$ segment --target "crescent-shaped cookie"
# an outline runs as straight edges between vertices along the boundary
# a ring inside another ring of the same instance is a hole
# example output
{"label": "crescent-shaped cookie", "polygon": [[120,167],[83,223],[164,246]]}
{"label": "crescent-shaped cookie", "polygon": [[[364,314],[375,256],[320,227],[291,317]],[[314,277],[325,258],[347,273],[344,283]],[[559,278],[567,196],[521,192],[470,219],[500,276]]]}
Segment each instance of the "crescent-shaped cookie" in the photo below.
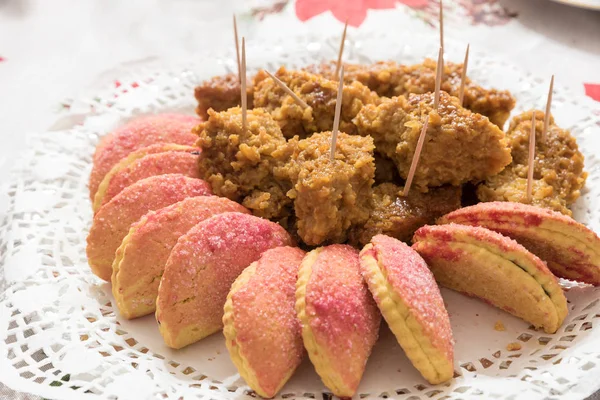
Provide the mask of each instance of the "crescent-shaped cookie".
{"label": "crescent-shaped cookie", "polygon": [[[114,165],[102,180],[95,194],[92,206],[94,213],[123,189],[139,180],[152,176],[170,173],[177,173],[196,178],[200,178],[197,162],[201,150],[197,147],[166,143],[159,143],[135,151]],[[196,165],[191,166],[194,160]]]}
{"label": "crescent-shaped cookie", "polygon": [[221,329],[224,305],[232,284],[245,268],[260,258],[261,254],[271,248],[292,245],[292,240],[288,233],[278,224],[250,215],[231,212],[216,215],[197,224],[178,240],[169,257],[159,287],[156,308],[156,317],[165,343],[171,348],[180,348],[195,342]]}
{"label": "crescent-shaped cookie", "polygon": [[234,212],[249,213],[246,208],[228,199],[215,196],[199,196],[187,198],[164,208],[149,212],[133,225],[117,250],[112,272],[112,291],[121,315],[128,319],[135,318],[155,312],[159,282],[169,256],[178,239],[185,234],[198,223],[217,214],[225,212]]}
{"label": "crescent-shaped cookie", "polygon": [[557,276],[568,279],[592,284],[596,286],[600,285],[600,239],[598,235],[582,224],[561,213],[530,205],[512,202],[489,202],[463,208],[450,213],[439,219],[438,223],[454,223],[466,225],[481,226],[500,233],[515,240],[546,262],[550,270]]}
{"label": "crescent-shaped cookie", "polygon": [[101,181],[115,164],[135,150],[157,143],[173,143],[192,146],[198,138],[190,132],[200,121],[197,117],[180,114],[159,114],[143,116],[128,122],[102,138],[97,146],[93,159],[93,165],[89,181],[90,199],[93,201],[96,192]]}
{"label": "crescent-shaped cookie", "polygon": [[439,283],[451,289],[479,298],[516,316],[549,333],[555,333],[567,315],[567,302],[561,287],[543,261],[513,240],[500,234],[484,228],[452,224],[436,226],[426,226],[419,229],[413,239],[413,247],[425,260]]}
{"label": "crescent-shaped cookie", "polygon": [[426,380],[432,384],[438,384],[453,378],[453,337],[449,317],[438,287],[432,274],[422,257],[408,245],[396,239],[383,235],[375,235],[360,253],[361,272],[384,318],[408,357]]}
{"label": "crescent-shaped cookie", "polygon": [[245,269],[232,286],[224,307],[223,330],[230,355],[240,374],[252,389],[262,397],[269,398],[274,397],[292,375],[296,368],[301,362],[304,351],[300,326],[295,311],[295,286],[299,266],[305,254],[300,248],[288,247],[278,247],[267,251],[255,262]]}
{"label": "crescent-shaped cookie", "polygon": [[300,267],[296,287],[296,311],[302,327],[302,338],[310,359],[322,381],[337,397],[352,397],[360,382],[369,356],[378,337],[381,316],[373,299],[360,273],[359,251],[347,245],[332,245],[315,249],[306,255]]}
{"label": "crescent-shaped cookie", "polygon": [[90,231],[87,238],[87,246],[86,251],[89,264],[94,274],[106,281],[110,281],[115,253],[129,230],[131,225],[136,222],[149,211],[159,209],[180,201],[188,197],[209,195],[212,193],[208,184],[203,180],[190,178],[179,174],[168,174],[147,178],[137,182],[124,190],[106,204],[95,214]]}

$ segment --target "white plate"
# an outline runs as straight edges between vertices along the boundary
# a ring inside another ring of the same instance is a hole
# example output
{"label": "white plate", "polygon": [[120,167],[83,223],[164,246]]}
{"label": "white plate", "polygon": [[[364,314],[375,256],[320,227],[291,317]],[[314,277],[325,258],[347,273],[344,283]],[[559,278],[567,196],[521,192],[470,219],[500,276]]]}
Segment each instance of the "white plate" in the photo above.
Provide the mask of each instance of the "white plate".
{"label": "white plate", "polygon": [[[87,189],[91,158],[99,136],[136,114],[178,109],[193,112],[193,88],[199,81],[235,68],[234,54],[194,56],[195,64],[156,63],[127,68],[119,79],[122,85],[101,91],[92,99],[81,99],[73,105],[74,113],[84,113],[84,122],[67,130],[41,133],[31,138],[28,151],[14,167],[12,182],[0,194],[0,201],[8,211],[0,217],[0,246],[1,252],[0,287],[9,283],[0,299],[0,381],[14,389],[50,398],[77,399],[212,398],[240,399],[252,397],[229,358],[220,333],[178,352],[165,348],[151,315],[134,321],[121,320],[113,306],[110,286],[91,275],[85,255],[85,240],[92,216]],[[531,329],[528,324],[482,302],[446,290],[442,291],[449,310],[456,342],[455,355],[456,378],[443,385],[431,386],[419,376],[385,327],[369,363],[356,398],[392,397],[401,399],[488,398],[504,399],[583,398],[600,387],[597,377],[600,372],[600,288],[572,288],[568,293],[570,314],[558,333],[550,335]],[[600,233],[600,162],[593,152],[600,147],[600,117],[591,113],[582,99],[559,87],[554,95],[554,115],[559,125],[572,129],[586,157],[586,167],[590,174],[587,187],[575,208],[575,217]],[[366,63],[381,59],[393,59],[405,63],[421,62],[425,56],[437,56],[437,37],[389,37],[384,33],[362,33],[348,37],[346,57],[349,61]],[[248,46],[249,67],[266,67],[272,71],[284,64],[291,68],[335,57],[339,38],[302,37],[262,43]],[[507,63],[472,52],[469,74],[483,85],[509,89],[518,99],[517,112],[534,107],[544,107],[547,83],[527,75]],[[307,361],[278,395],[284,398],[323,398],[329,395]],[[447,59],[461,61],[464,45],[446,41]],[[520,342],[522,350],[509,352],[505,349],[509,342]],[[494,325],[500,319],[507,331],[494,331]]]}

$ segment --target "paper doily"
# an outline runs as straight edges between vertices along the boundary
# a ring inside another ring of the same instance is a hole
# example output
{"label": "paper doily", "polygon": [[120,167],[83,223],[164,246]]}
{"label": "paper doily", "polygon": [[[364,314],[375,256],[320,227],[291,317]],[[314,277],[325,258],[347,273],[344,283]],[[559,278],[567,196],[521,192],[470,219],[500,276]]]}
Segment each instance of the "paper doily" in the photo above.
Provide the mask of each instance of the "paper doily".
{"label": "paper doily", "polygon": [[[163,345],[153,315],[132,321],[121,320],[112,304],[111,288],[90,273],[85,255],[85,240],[92,216],[87,189],[92,154],[99,137],[132,116],[142,113],[194,109],[193,88],[199,81],[235,68],[233,53],[196,59],[196,63],[168,64],[157,62],[124,69],[119,84],[99,91],[95,97],[74,102],[71,119],[83,122],[71,128],[30,136],[28,150],[16,163],[10,183],[0,194],[0,210],[7,210],[0,218],[0,246],[1,250],[0,291],[0,381],[13,389],[50,398],[73,399],[134,399],[157,398],[239,399],[257,397],[241,380],[229,357],[220,333],[177,352]],[[526,323],[486,304],[444,289],[443,294],[450,314],[455,340],[455,379],[443,385],[430,386],[410,364],[386,326],[382,329],[381,337],[369,361],[356,398],[438,399],[461,398],[533,399],[551,397],[557,399],[583,398],[599,388],[600,366],[600,289],[575,286],[568,290],[569,315],[557,334],[551,335],[531,329]],[[600,233],[600,161],[592,149],[600,149],[600,117],[568,91],[559,87],[554,97],[553,110],[557,124],[573,130],[586,157],[586,168],[590,174],[586,187],[575,208],[575,217]],[[366,64],[384,58],[412,64],[437,55],[437,38],[387,37],[382,33],[362,33],[348,37],[345,59]],[[335,58],[339,39],[300,37],[280,42],[270,41],[248,46],[248,67],[276,70],[280,65],[295,67]],[[547,83],[522,73],[517,68],[473,51],[471,56],[469,76],[482,85],[509,89],[518,99],[516,113],[532,107],[544,108]],[[330,398],[307,359],[280,393],[279,398]],[[447,59],[461,61],[464,45],[446,41]],[[501,320],[507,329],[501,332],[494,330],[495,323]],[[520,350],[506,351],[511,342],[520,343]]]}

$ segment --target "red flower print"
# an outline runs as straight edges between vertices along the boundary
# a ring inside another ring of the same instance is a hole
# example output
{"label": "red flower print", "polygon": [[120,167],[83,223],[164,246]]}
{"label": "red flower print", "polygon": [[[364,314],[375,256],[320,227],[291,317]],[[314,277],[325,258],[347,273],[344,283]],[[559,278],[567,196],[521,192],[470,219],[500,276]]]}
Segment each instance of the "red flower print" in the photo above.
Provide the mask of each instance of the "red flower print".
{"label": "red flower print", "polygon": [[598,84],[584,83],[585,91],[586,95],[597,101],[600,101],[600,84]]}
{"label": "red flower print", "polygon": [[6,61],[6,59],[4,57],[0,56],[0,62]]}
{"label": "red flower print", "polygon": [[[393,9],[398,0],[347,0],[343,1],[337,0],[297,0],[295,5],[297,17],[303,22],[315,16],[330,10],[335,18],[344,23],[347,19],[349,25],[356,27],[360,26],[365,19],[369,9]],[[427,0],[407,0],[402,3],[427,3]]]}

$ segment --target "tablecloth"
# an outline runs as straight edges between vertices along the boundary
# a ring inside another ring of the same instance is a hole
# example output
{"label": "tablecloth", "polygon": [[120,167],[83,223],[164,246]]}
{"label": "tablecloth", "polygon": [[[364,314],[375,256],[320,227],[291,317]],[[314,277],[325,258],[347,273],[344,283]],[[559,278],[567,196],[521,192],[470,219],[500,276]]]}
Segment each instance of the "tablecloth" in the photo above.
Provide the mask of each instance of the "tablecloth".
{"label": "tablecloth", "polygon": [[[124,66],[153,59],[182,59],[212,52],[232,45],[231,16],[237,14],[240,33],[252,42],[274,35],[283,37],[305,32],[341,33],[345,21],[349,22],[349,32],[359,29],[386,29],[390,35],[408,31],[435,35],[438,28],[439,0],[170,0],[86,1],[0,0],[0,182],[4,179],[14,157],[24,146],[27,133],[47,129],[69,111],[72,101],[104,85],[119,85],[119,73]],[[567,86],[575,93],[586,96],[600,114],[600,12],[574,8],[547,0],[445,0],[444,5],[445,36],[509,60],[547,82],[554,73],[558,84]],[[0,385],[0,398],[25,398]]]}

